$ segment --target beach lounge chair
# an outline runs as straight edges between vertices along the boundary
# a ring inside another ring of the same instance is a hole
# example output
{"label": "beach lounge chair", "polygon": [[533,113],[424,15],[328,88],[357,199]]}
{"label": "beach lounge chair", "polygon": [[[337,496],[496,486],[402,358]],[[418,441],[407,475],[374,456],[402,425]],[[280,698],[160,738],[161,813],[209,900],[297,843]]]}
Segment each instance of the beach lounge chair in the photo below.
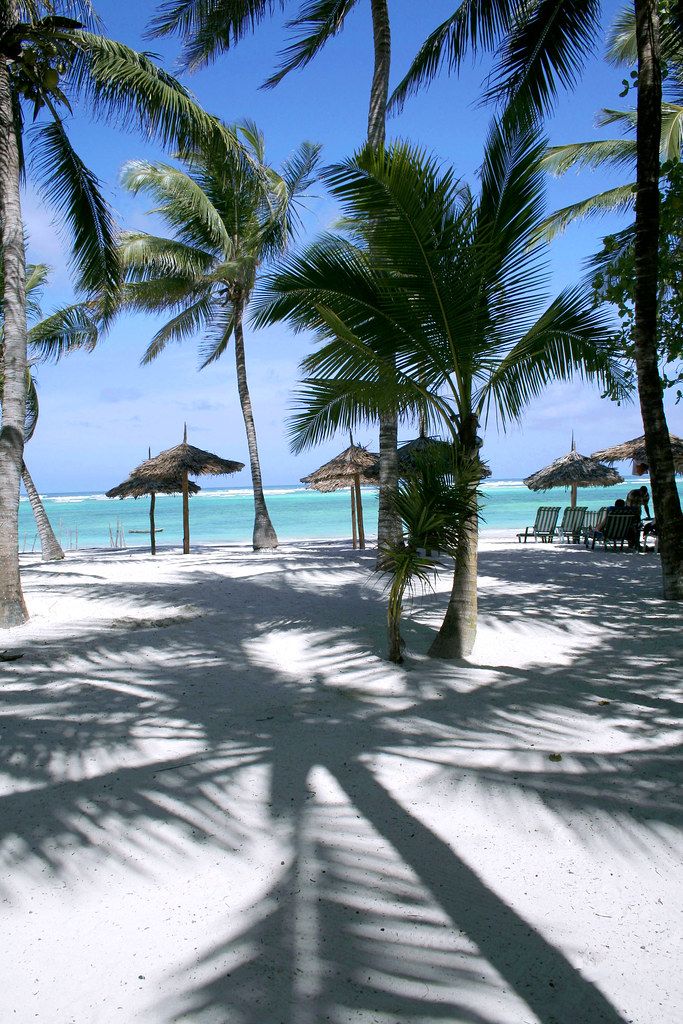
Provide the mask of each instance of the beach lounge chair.
{"label": "beach lounge chair", "polygon": [[601,531],[593,530],[591,549],[595,548],[596,541],[602,541],[606,551],[608,543],[611,543],[615,552],[618,544],[623,552],[624,543],[628,543],[630,538],[634,537],[634,530],[636,526],[635,518],[632,513],[610,512]]}
{"label": "beach lounge chair", "polygon": [[580,539],[584,518],[587,510],[586,507],[567,507],[564,512],[561,523],[556,532],[568,542],[578,543]]}
{"label": "beach lounge chair", "polygon": [[539,537],[542,542],[552,542],[556,527],[558,516],[559,518],[560,507],[554,507],[542,506],[538,508],[534,525],[526,527],[524,531],[517,534],[518,540],[521,544],[523,538],[525,544],[530,536],[536,541]]}
{"label": "beach lounge chair", "polygon": [[589,540],[592,539],[592,534],[598,523],[602,521],[608,506],[604,506],[596,511],[586,511],[580,533],[587,546]]}

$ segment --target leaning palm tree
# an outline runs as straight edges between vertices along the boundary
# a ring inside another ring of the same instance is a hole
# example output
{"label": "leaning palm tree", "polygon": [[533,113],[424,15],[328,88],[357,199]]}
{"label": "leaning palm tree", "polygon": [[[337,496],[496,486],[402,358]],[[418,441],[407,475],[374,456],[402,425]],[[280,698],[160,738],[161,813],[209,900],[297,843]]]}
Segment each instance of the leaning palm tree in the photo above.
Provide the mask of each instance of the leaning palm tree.
{"label": "leaning palm tree", "polygon": [[156,334],[143,356],[143,364],[153,361],[170,343],[201,334],[204,338],[202,368],[222,357],[233,339],[239,397],[246,430],[255,507],[253,549],[277,547],[277,537],[270,519],[263,490],[256,432],[247,378],[243,321],[257,277],[263,265],[284,251],[297,228],[299,201],[311,184],[321,147],[304,142],[278,173],[266,164],[263,137],[251,123],[237,129],[246,151],[228,156],[198,149],[185,152],[184,168],[135,160],[123,167],[122,185],[135,194],[142,192],[153,198],[156,211],[174,232],[171,238],[130,231],[121,237],[120,256],[127,283],[120,298],[125,308],[174,314]]}
{"label": "leaning palm tree", "polygon": [[[327,170],[324,177],[350,222],[375,224],[373,244],[364,248],[342,237],[326,236],[299,255],[289,256],[267,283],[259,300],[258,324],[286,320],[299,329],[312,329],[323,345],[304,362],[305,375],[291,429],[297,448],[314,443],[339,428],[350,429],[387,402],[400,411],[426,402],[454,442],[463,465],[479,465],[480,426],[493,412],[502,425],[520,418],[526,405],[551,381],[577,375],[595,379],[604,387],[623,393],[624,374],[611,356],[612,331],[585,291],[568,288],[544,309],[544,250],[532,238],[542,207],[541,141],[530,131],[505,132],[496,126],[487,142],[479,199],[448,170],[441,171],[434,160],[408,145],[397,145],[384,152],[363,151],[353,159]],[[476,632],[477,521],[474,517],[466,525],[455,562],[453,584],[446,617],[429,653],[443,658],[469,655]],[[386,369],[395,357],[398,384],[392,394]]]}
{"label": "leaning palm tree", "polygon": [[[29,359],[26,372],[26,413],[24,427],[24,445],[32,439],[38,422],[39,404],[36,382],[31,369],[36,362],[57,361],[61,356],[74,349],[93,350],[98,338],[97,324],[90,303],[74,303],[60,308],[45,317],[41,305],[41,293],[48,280],[49,268],[44,264],[34,264],[26,267],[26,301],[29,327],[27,337]],[[64,554],[51,526],[41,498],[24,459],[21,476],[37,526],[43,562],[64,559]],[[0,310],[0,408],[3,387],[4,318]],[[0,272],[0,287],[3,278]]]}
{"label": "leaning palm tree", "polygon": [[[179,35],[183,41],[181,64],[192,71],[207,65],[274,14],[276,7],[289,10],[296,6],[288,0],[231,0],[219,3],[207,3],[203,0],[167,0],[160,5],[151,27],[152,36]],[[265,82],[265,87],[273,87],[291,72],[305,67],[323,50],[326,44],[343,30],[349,17],[361,4],[361,0],[303,0],[287,27],[294,33],[293,41],[282,51],[279,69]],[[373,43],[373,68],[367,118],[367,143],[375,148],[385,144],[387,107],[391,61],[391,32],[388,0],[369,0]],[[379,415],[379,474],[378,549],[401,540],[401,523],[394,509],[398,482],[398,459],[397,452],[398,424],[395,416],[387,409]]]}
{"label": "leaning palm tree", "polygon": [[[24,232],[21,209],[20,180],[29,171],[69,231],[78,287],[86,294],[108,295],[116,290],[118,279],[113,217],[96,178],[71,145],[66,125],[72,106],[86,104],[94,116],[130,130],[138,129],[167,145],[184,146],[210,141],[217,146],[232,148],[236,140],[194,102],[188,92],[149,57],[104,36],[97,29],[88,0],[5,1],[0,4],[0,229],[4,274],[3,305],[5,321],[3,407],[0,434],[0,628],[25,622],[27,613],[21,589],[18,559],[18,506],[24,438],[27,349]],[[30,133],[23,130],[27,115],[36,123]],[[24,163],[25,145],[33,158]]]}
{"label": "leaning palm tree", "polygon": [[[656,0],[633,0],[629,6],[634,27],[621,35],[625,50],[635,40],[638,87],[636,143],[637,161],[635,212],[634,353],[641,413],[648,452],[655,512],[659,524],[663,596],[671,600],[683,600],[683,514],[677,489],[659,372],[657,319],[660,149],[662,109],[662,60],[667,54],[666,38],[681,41],[683,18],[680,0],[665,5]],[[488,80],[487,98],[505,102],[522,122],[545,115],[552,107],[561,88],[574,86],[597,42],[603,5],[597,0],[538,0],[522,4],[508,0],[461,0],[451,17],[438,26],[423,45],[391,100],[399,108],[409,95],[430,82],[443,68],[456,73],[469,49],[496,51],[496,64]],[[664,46],[660,36],[664,26]]]}

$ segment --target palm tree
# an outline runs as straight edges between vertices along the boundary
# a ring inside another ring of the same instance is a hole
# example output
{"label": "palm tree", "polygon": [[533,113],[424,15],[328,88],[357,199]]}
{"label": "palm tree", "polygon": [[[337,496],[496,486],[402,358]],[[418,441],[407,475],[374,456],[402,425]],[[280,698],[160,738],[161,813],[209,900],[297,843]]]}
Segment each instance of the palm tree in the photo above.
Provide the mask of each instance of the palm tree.
{"label": "palm tree", "polygon": [[[541,209],[543,190],[538,162],[544,147],[533,131],[507,132],[496,126],[488,139],[478,201],[469,189],[419,150],[401,144],[379,153],[366,149],[353,159],[328,170],[323,176],[351,223],[374,223],[372,246],[362,247],[342,237],[327,236],[299,255],[289,256],[267,283],[259,300],[258,325],[286,319],[297,329],[313,329],[323,345],[303,363],[305,376],[291,428],[297,448],[314,443],[339,428],[351,429],[386,402],[399,409],[413,411],[426,402],[455,443],[463,466],[479,465],[479,426],[494,412],[501,424],[520,418],[525,407],[550,381],[578,375],[598,380],[602,386],[623,395],[625,375],[611,356],[611,334],[603,314],[593,308],[589,293],[578,288],[566,290],[543,310],[543,250],[533,235]],[[477,521],[474,516],[466,524],[457,554],[448,611],[430,654],[441,657],[463,657],[472,651],[476,630]],[[392,394],[386,368],[396,354],[397,385]]]}
{"label": "palm tree", "polygon": [[[208,4],[201,0],[166,0],[152,22],[151,35],[156,36],[180,35],[184,43],[181,62],[186,68],[197,69],[211,62],[273,14],[277,5],[270,0],[231,0],[227,3]],[[361,0],[304,0],[288,27],[295,32],[294,41],[282,51],[280,68],[265,82],[265,87],[274,87],[290,72],[305,67],[344,26],[349,15]],[[385,144],[387,104],[391,61],[391,35],[388,0],[369,0],[372,23],[374,59],[367,120],[367,143],[375,148]],[[387,407],[379,414],[379,440],[380,460],[378,526],[378,566],[381,562],[383,548],[398,543],[402,535],[401,524],[395,510],[398,481],[397,439],[398,425],[395,413]],[[279,6],[284,10],[294,6],[285,0],[280,0]]]}
{"label": "palm tree", "polygon": [[[26,300],[29,328],[27,336],[29,358],[26,373],[26,413],[24,425],[24,446],[33,438],[39,415],[39,402],[36,382],[30,368],[38,362],[55,361],[68,352],[76,349],[92,350],[97,342],[98,330],[93,311],[88,303],[75,303],[63,307],[44,317],[40,303],[41,293],[48,280],[49,268],[44,264],[34,264],[26,267]],[[21,476],[35,518],[40,540],[43,561],[62,560],[64,554],[51,526],[41,499],[24,459]],[[2,367],[4,344],[4,319],[0,311],[0,400],[4,384]]]}
{"label": "palm tree", "polygon": [[228,156],[200,150],[185,153],[184,170],[167,164],[132,161],[123,168],[122,183],[132,193],[144,192],[153,198],[156,212],[162,216],[174,233],[170,239],[133,231],[122,235],[121,260],[128,284],[121,295],[123,307],[174,314],[156,334],[142,358],[147,364],[157,357],[170,341],[181,341],[202,332],[204,341],[202,368],[220,358],[234,338],[238,391],[246,430],[255,506],[254,550],[277,547],[277,537],[269,516],[263,491],[256,433],[247,379],[244,338],[244,318],[257,277],[264,263],[283,251],[296,231],[298,203],[312,182],[321,147],[304,142],[278,173],[265,163],[264,139],[253,125],[245,124],[236,129],[245,146],[245,153]]}
{"label": "palm tree", "polygon": [[[600,0],[542,0],[521,6],[511,0],[461,0],[453,14],[428,37],[391,100],[396,108],[412,93],[429,82],[444,66],[451,72],[457,71],[469,49],[495,50],[498,56],[487,87],[487,98],[506,102],[514,116],[523,120],[541,116],[551,109],[560,87],[571,87],[579,77],[588,56],[594,51],[602,10]],[[641,411],[651,476],[654,508],[661,533],[661,558],[664,598],[683,601],[683,514],[676,484],[658,364],[657,302],[659,171],[662,95],[660,17],[658,0],[633,0],[638,76],[636,227],[635,340],[634,351]],[[679,2],[670,5],[663,19],[670,38],[680,40],[682,28]]]}
{"label": "palm tree", "polygon": [[[27,329],[26,320],[24,229],[21,212],[20,179],[29,168],[69,231],[78,286],[84,293],[108,296],[118,288],[118,273],[113,219],[96,177],[72,148],[64,122],[75,103],[88,105],[94,116],[130,130],[139,129],[168,145],[190,146],[210,139],[215,146],[231,148],[237,143],[218,122],[199,107],[183,87],[148,57],[94,31],[88,0],[66,0],[62,3],[5,0],[0,6],[0,221],[4,277],[4,376],[0,438],[0,628],[25,622],[27,613],[21,589],[18,559],[18,513],[26,401]],[[37,121],[30,134],[23,131],[27,112]],[[30,149],[33,159],[24,165],[24,145]],[[105,299],[105,313],[111,300]]]}

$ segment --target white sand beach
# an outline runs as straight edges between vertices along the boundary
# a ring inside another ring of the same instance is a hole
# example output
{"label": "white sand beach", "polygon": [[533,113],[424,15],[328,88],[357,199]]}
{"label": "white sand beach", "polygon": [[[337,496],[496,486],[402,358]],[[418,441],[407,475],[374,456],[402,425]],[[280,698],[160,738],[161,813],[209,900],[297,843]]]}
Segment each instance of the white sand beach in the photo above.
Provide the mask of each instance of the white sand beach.
{"label": "white sand beach", "polygon": [[22,557],[30,623],[2,635],[0,649],[23,656],[0,664],[2,704],[0,1020],[52,1024],[438,1024],[678,1024],[683,1004],[680,760],[681,607],[659,601],[659,567],[654,557],[528,544],[488,535],[481,541],[479,638],[470,664],[435,663],[423,655],[445,609],[449,575],[406,610],[407,662],[399,668],[384,661],[384,598],[372,571],[373,552],[354,552],[341,543],[299,542],[259,556],[240,545],[197,548],[189,557],[163,549],[156,559],[138,551],[81,551],[53,564]]}

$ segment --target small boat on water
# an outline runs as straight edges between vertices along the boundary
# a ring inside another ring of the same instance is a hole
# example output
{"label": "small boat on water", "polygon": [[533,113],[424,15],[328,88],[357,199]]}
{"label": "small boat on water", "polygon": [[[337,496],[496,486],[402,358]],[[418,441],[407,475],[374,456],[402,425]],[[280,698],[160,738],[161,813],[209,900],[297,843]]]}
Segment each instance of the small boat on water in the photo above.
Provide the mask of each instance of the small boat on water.
{"label": "small boat on water", "polygon": [[[149,535],[150,531],[148,527],[148,529],[129,529],[129,534],[144,534]],[[154,532],[157,533],[163,532],[163,528],[156,528]]]}

